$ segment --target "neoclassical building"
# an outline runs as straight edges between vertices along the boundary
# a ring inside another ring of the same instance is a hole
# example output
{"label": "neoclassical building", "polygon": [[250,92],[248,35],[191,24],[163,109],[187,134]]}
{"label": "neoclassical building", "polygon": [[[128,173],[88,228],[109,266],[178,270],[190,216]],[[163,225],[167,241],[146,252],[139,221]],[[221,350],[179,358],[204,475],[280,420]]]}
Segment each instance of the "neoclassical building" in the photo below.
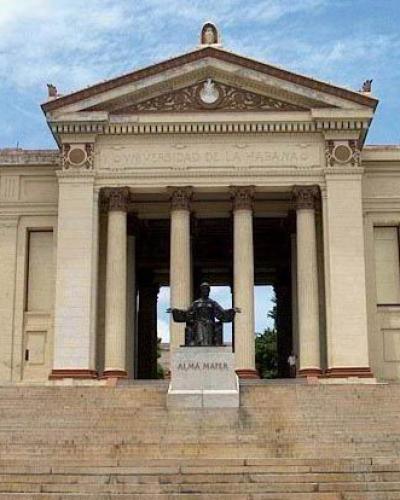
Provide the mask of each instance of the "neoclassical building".
{"label": "neoclassical building", "polygon": [[[362,92],[346,89],[223,50],[216,27],[209,23],[203,27],[200,45],[194,51],[66,95],[58,95],[56,87],[49,86],[49,100],[41,106],[58,148],[54,150],[0,150],[0,383],[57,383],[61,379],[154,378],[156,367],[157,333],[157,296],[160,286],[170,286],[172,307],[187,308],[202,281],[231,287],[234,305],[241,308],[234,321],[233,344],[237,373],[244,378],[255,378],[254,285],[273,285],[276,293],[280,377],[287,376],[286,358],[292,350],[298,354],[298,375],[342,381],[350,377],[396,380],[400,379],[400,285],[399,262],[400,188],[400,146],[369,146],[364,144],[378,101],[372,95],[367,81]],[[171,323],[171,351],[184,342],[184,324]]]}

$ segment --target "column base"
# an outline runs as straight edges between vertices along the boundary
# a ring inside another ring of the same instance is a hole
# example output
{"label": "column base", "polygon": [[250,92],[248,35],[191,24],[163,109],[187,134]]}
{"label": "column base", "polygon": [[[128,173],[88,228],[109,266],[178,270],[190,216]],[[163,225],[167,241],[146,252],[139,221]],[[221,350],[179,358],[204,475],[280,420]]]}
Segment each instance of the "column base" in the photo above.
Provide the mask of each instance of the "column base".
{"label": "column base", "polygon": [[300,369],[297,376],[300,377],[320,377],[322,374],[322,370],[318,368],[307,368],[303,369]]}
{"label": "column base", "polygon": [[340,367],[336,368],[328,368],[325,372],[325,377],[330,378],[346,378],[350,377],[365,378],[373,378],[374,376],[370,368],[368,367]]}
{"label": "column base", "polygon": [[53,369],[49,376],[49,380],[57,380],[65,378],[84,379],[98,379],[98,372],[94,370],[84,369]]}
{"label": "column base", "polygon": [[116,378],[125,379],[128,377],[127,372],[128,371],[122,370],[106,370],[100,378],[103,379]]}
{"label": "column base", "polygon": [[260,379],[260,377],[258,373],[255,369],[237,369],[236,372],[237,376],[238,374],[239,379]]}

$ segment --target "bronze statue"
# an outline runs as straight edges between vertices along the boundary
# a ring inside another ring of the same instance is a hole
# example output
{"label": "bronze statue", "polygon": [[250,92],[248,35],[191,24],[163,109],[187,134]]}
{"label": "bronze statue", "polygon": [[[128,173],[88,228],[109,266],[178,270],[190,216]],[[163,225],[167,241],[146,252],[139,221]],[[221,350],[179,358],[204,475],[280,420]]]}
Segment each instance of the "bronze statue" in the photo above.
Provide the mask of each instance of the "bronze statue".
{"label": "bronze statue", "polygon": [[222,324],[225,322],[232,322],[236,313],[241,313],[239,308],[224,309],[215,301],[209,298],[210,291],[210,287],[208,283],[202,283],[200,286],[200,298],[194,301],[188,310],[173,308],[166,309],[168,313],[172,313],[175,322],[186,322],[185,335],[185,346],[219,346],[223,345],[223,331]]}

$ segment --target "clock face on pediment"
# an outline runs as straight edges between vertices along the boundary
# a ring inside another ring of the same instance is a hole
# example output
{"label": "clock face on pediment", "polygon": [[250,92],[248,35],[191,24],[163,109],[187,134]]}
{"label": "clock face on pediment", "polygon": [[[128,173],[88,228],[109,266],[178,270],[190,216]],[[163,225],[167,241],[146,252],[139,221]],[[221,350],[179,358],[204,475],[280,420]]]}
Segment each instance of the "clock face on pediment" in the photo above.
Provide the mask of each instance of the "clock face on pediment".
{"label": "clock face on pediment", "polygon": [[87,109],[87,111],[106,111],[117,115],[159,112],[186,112],[215,110],[224,111],[305,111],[305,107],[244,89],[216,81],[211,78],[206,79],[185,87],[175,90],[164,92],[149,98],[142,98],[135,101],[132,97],[108,103]]}

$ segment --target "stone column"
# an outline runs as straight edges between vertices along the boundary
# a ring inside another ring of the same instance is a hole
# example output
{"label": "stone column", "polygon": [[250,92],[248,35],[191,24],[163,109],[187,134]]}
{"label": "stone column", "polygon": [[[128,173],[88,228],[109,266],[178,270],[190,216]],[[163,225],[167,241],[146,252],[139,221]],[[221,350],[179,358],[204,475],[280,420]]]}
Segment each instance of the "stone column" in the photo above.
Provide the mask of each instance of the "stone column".
{"label": "stone column", "polygon": [[[172,190],[171,195],[171,215],[170,238],[170,297],[171,307],[185,309],[189,307],[191,298],[191,286],[192,280],[190,275],[192,270],[191,265],[190,222],[190,201],[192,194],[192,189],[189,187],[183,187]],[[184,344],[185,334],[185,324],[174,322],[171,314],[170,325],[170,348],[171,352]]]}
{"label": "stone column", "polygon": [[317,376],[321,374],[320,357],[319,318],[318,276],[315,215],[315,202],[319,195],[319,186],[294,186],[293,195],[296,203],[297,215],[297,285],[298,299],[297,303],[298,309],[299,353],[299,376]]}
{"label": "stone column", "polygon": [[98,262],[98,226],[99,210],[97,197],[94,187],[94,173],[90,170],[71,170],[58,171],[59,193],[57,246],[54,325],[54,348],[53,369],[49,379],[75,378],[86,379],[97,378],[95,361],[96,341],[96,298]]}
{"label": "stone column", "polygon": [[127,213],[129,198],[129,187],[108,188],[105,193],[109,201],[106,277],[105,337],[105,362],[104,377],[114,377],[123,378],[127,376],[126,365],[127,315]]}
{"label": "stone column", "polygon": [[[8,383],[13,381],[13,354],[12,350],[13,344],[13,319],[15,306],[16,288],[16,277],[17,265],[16,265],[18,226],[18,217],[15,215],[10,216],[1,214],[0,219],[0,274],[2,278],[0,289],[0,312],[1,332],[0,336],[2,344],[0,370],[0,382]],[[14,358],[19,360],[19,378],[21,371],[21,343],[16,343],[18,350],[18,357]]]}
{"label": "stone column", "polygon": [[362,201],[362,184],[363,172],[362,168],[350,165],[346,166],[335,163],[326,172],[326,195],[323,206],[325,273],[326,295],[328,368],[325,375],[335,378],[360,377],[373,377],[369,359],[365,267],[364,223]]}
{"label": "stone column", "polygon": [[235,365],[238,376],[242,378],[258,378],[257,372],[255,368],[255,331],[254,308],[254,260],[253,237],[253,216],[252,203],[253,187],[233,187],[231,190],[233,203],[234,233],[234,305],[242,310],[235,316]]}

